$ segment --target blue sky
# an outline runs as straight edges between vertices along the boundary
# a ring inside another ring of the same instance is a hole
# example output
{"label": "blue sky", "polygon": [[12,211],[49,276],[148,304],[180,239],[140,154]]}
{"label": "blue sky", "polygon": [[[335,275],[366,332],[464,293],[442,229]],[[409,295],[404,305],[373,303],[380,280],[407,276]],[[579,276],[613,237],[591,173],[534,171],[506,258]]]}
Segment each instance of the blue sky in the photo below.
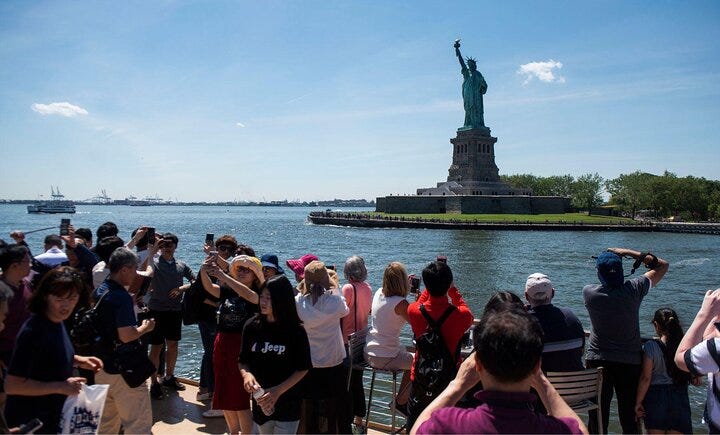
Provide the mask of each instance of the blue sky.
{"label": "blue sky", "polygon": [[188,201],[371,198],[388,194],[406,194],[446,179],[451,159],[450,139],[462,124],[461,78],[452,43],[462,37],[462,54],[475,57],[489,87],[485,100],[485,121],[497,138],[496,161],[502,174],[530,173],[543,176],[597,172],[606,179],[637,170],[720,179],[720,1],[539,1],[486,1],[482,2],[362,1],[275,2],[271,1],[36,2],[0,1],[0,148],[3,158],[0,198],[35,198],[57,184],[68,198],[87,199],[105,189],[112,198],[153,195]]}

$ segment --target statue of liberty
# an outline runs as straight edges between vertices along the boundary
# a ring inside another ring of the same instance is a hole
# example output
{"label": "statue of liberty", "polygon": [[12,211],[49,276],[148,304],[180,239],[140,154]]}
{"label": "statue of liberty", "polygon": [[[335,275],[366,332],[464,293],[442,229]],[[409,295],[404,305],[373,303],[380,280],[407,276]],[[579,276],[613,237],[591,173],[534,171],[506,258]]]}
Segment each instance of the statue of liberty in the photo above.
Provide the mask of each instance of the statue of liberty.
{"label": "statue of liberty", "polygon": [[487,84],[481,73],[477,69],[476,60],[472,58],[467,58],[467,67],[460,52],[460,41],[458,38],[454,43],[455,52],[461,67],[461,72],[463,76],[462,93],[464,103],[465,115],[464,126],[458,130],[480,129],[485,130],[484,118],[483,95],[487,90]]}

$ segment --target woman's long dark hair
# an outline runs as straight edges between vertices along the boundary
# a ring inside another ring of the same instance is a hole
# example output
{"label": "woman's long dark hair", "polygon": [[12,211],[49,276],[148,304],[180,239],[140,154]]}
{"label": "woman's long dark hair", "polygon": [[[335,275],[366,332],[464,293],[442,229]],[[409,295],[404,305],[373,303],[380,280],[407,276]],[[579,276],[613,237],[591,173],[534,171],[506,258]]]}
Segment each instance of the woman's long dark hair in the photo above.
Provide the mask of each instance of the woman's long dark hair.
{"label": "woman's long dark hair", "polygon": [[[263,289],[267,289],[270,294],[273,317],[280,327],[284,329],[296,327],[303,324],[297,312],[293,286],[285,275],[277,275],[265,281],[260,291],[260,294]],[[266,323],[266,316],[261,313],[258,319]]]}
{"label": "woman's long dark hair", "polygon": [[667,373],[672,378],[674,383],[687,383],[690,379],[688,374],[678,368],[674,361],[674,356],[681,340],[684,334],[683,330],[681,326],[676,312],[669,308],[660,308],[654,313],[653,322],[657,325],[659,333],[667,337],[666,344],[666,349],[664,356]]}

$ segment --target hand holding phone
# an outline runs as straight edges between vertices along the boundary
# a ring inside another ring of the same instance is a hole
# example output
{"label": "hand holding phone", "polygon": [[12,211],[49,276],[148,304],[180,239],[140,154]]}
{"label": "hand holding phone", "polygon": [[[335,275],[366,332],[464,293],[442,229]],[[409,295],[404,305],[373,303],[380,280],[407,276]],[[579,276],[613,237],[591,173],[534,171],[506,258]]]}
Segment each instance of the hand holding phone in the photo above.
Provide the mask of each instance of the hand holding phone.
{"label": "hand holding phone", "polygon": [[420,282],[420,278],[415,276],[414,274],[409,276],[410,284],[410,292],[413,293],[419,293]]}
{"label": "hand holding phone", "polygon": [[61,236],[65,236],[69,235],[70,218],[63,218],[61,219],[60,230],[60,234]]}
{"label": "hand holding phone", "polygon": [[212,233],[207,233],[206,236],[205,240],[205,244],[209,246],[213,246],[214,242],[214,234]]}
{"label": "hand holding phone", "polygon": [[34,433],[42,427],[43,425],[42,421],[36,418],[34,418],[26,423],[21,425],[18,429],[17,433],[22,434],[30,434]]}

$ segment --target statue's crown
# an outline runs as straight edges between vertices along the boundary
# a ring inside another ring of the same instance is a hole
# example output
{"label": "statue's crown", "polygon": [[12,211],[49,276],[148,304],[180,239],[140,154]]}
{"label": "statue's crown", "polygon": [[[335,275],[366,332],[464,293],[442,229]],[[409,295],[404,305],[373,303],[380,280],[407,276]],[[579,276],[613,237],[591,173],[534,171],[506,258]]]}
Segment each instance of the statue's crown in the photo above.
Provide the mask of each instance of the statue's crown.
{"label": "statue's crown", "polygon": [[476,59],[472,57],[468,57],[467,60],[467,62],[477,63]]}

